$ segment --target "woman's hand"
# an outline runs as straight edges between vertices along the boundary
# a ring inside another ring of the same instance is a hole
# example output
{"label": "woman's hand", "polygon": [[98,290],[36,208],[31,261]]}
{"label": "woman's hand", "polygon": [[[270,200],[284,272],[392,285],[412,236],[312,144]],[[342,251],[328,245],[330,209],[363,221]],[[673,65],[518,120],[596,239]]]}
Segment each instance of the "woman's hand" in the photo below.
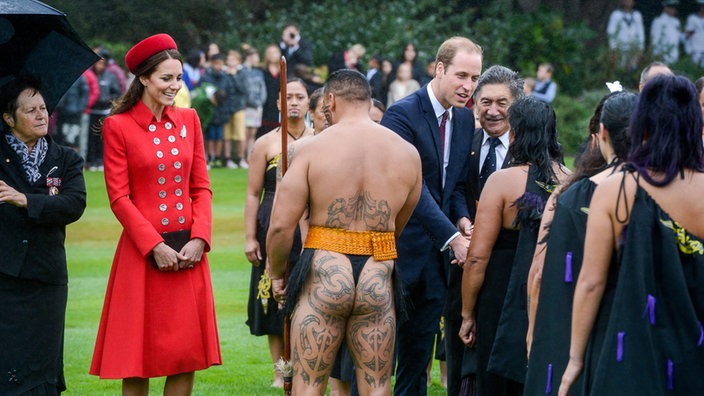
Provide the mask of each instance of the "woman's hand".
{"label": "woman's hand", "polygon": [[262,258],[261,251],[259,243],[256,239],[247,239],[245,245],[245,254],[248,260],[251,264],[255,266],[259,266],[261,262]]}
{"label": "woman's hand", "polygon": [[19,192],[5,182],[0,179],[0,203],[9,203],[15,206],[23,208],[27,208],[27,198],[25,194]]}
{"label": "woman's hand", "polygon": [[201,261],[204,250],[206,245],[205,241],[199,238],[194,238],[189,241],[184,246],[179,253],[179,258],[178,265],[180,269],[189,268],[193,268],[195,264]]}
{"label": "woman's hand", "polygon": [[463,319],[459,332],[459,336],[463,343],[468,347],[474,347],[476,340],[476,323],[473,314],[471,317]]}
{"label": "woman's hand", "polygon": [[158,268],[158,270],[163,272],[170,271],[179,271],[179,261],[185,259],[185,257],[167,245],[163,241],[154,247],[152,251],[153,256]]}
{"label": "woman's hand", "polygon": [[558,396],[565,396],[569,395],[569,391],[571,387],[579,377],[581,375],[583,368],[583,361],[578,361],[571,358],[570,359],[563,375],[562,378],[558,394]]}

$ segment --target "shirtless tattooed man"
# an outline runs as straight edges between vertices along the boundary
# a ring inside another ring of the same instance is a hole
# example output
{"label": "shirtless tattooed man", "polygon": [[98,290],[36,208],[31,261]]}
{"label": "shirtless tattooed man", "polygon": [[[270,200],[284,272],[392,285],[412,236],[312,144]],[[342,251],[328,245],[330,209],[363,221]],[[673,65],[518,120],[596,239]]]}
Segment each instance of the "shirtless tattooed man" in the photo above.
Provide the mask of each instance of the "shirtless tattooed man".
{"label": "shirtless tattooed man", "polygon": [[[285,295],[293,309],[291,328],[292,361],[294,369],[293,395],[323,395],[334,359],[342,342],[347,342],[355,364],[358,388],[361,395],[390,394],[393,356],[396,335],[395,278],[396,239],[408,221],[420,196],[422,184],[420,158],[415,148],[390,130],[372,121],[369,116],[371,90],[363,75],[355,71],[344,69],[331,74],[325,86],[323,99],[329,128],[299,146],[288,170],[277,188],[267,242],[274,296],[281,300]],[[282,289],[285,261],[291,248],[295,227],[308,206],[310,215],[304,253],[292,271],[287,290]]]}

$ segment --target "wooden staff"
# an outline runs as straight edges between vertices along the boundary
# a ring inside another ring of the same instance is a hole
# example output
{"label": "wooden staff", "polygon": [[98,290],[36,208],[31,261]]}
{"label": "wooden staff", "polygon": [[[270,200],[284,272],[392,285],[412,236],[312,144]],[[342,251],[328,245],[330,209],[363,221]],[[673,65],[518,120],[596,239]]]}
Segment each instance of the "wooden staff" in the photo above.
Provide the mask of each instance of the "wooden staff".
{"label": "wooden staff", "polygon": [[286,172],[288,165],[288,158],[287,138],[288,134],[287,93],[287,80],[286,71],[287,65],[285,57],[282,56],[280,62],[280,95],[281,117],[281,124],[280,128],[281,136],[281,166],[282,176]]}
{"label": "wooden staff", "polygon": [[[281,118],[281,125],[280,129],[281,135],[281,154],[280,158],[281,164],[281,172],[282,176],[286,173],[288,165],[288,149],[287,145],[288,129],[287,89],[287,62],[283,55],[280,61],[280,96]],[[292,391],[292,379],[293,371],[291,359],[290,328],[290,318],[284,315],[284,323],[283,336],[284,344],[282,372],[284,379],[284,396],[290,396]],[[288,262],[286,262],[285,270],[283,279],[285,288],[289,274]]]}

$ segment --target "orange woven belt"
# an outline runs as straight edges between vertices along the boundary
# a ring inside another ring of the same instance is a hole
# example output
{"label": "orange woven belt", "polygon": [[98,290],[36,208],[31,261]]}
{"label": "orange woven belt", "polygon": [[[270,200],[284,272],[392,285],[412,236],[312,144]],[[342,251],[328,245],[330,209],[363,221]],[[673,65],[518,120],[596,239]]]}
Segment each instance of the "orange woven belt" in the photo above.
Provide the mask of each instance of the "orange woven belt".
{"label": "orange woven belt", "polygon": [[304,246],[306,248],[321,249],[345,254],[360,255],[372,255],[376,261],[383,261],[397,258],[395,239],[393,232],[362,231],[351,231],[340,229],[315,226],[311,226],[308,232]]}

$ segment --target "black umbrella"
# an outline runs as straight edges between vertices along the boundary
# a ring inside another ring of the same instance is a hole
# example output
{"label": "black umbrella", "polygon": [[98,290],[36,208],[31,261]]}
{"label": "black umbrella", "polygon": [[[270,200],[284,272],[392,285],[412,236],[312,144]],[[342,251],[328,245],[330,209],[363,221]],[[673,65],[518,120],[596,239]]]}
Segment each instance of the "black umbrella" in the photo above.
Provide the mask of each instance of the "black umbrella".
{"label": "black umbrella", "polygon": [[26,77],[35,79],[40,83],[43,96],[51,113],[61,98],[72,84],[83,72],[100,58],[88,47],[70,25],[64,13],[36,0],[0,0],[0,92],[4,85],[18,78]]}

